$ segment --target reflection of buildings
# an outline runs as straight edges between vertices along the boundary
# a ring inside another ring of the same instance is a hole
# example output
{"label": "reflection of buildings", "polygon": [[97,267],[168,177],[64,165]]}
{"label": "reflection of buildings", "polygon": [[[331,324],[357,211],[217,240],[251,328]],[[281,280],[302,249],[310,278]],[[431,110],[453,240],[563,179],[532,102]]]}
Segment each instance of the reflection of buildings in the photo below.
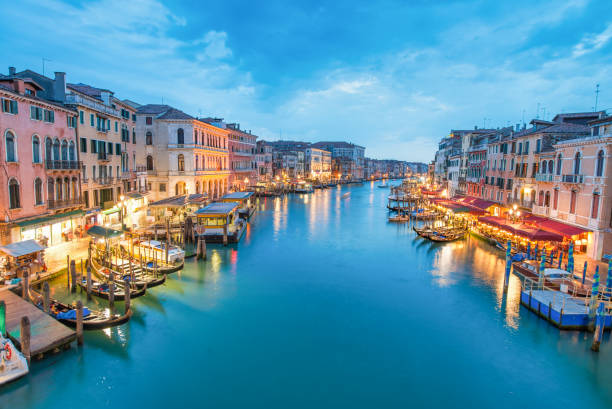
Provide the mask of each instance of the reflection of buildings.
{"label": "reflection of buildings", "polygon": [[0,208],[2,215],[0,226],[0,242],[5,243],[35,238],[45,245],[57,244],[67,239],[82,222],[82,207],[80,181],[80,163],[78,159],[76,132],[78,112],[64,104],[66,87],[65,74],[59,72],[51,79],[29,70],[17,73],[11,66],[8,76],[0,75],[0,96],[1,100],[0,129],[4,140],[0,160],[3,170],[0,174],[0,182],[4,188],[4,194],[0,195]]}

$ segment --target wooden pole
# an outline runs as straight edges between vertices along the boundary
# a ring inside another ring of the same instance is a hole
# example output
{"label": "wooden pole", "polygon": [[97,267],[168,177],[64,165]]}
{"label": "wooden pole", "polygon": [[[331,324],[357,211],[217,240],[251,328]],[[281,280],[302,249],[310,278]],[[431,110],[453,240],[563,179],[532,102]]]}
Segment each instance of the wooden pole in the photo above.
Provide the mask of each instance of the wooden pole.
{"label": "wooden pole", "polygon": [[596,324],[594,335],[593,342],[591,346],[591,350],[597,352],[599,351],[601,342],[602,341],[605,321],[604,302],[600,301],[597,309]]}
{"label": "wooden pole", "polygon": [[131,257],[129,257],[129,261],[130,277],[131,281],[134,282],[134,278],[133,265]]}
{"label": "wooden pole", "polygon": [[71,260],[70,266],[71,286],[71,291],[73,294],[76,290],[76,265],[75,260]]}
{"label": "wooden pole", "polygon": [[28,300],[29,284],[29,270],[23,269],[23,277],[22,292],[22,296],[24,300]]}
{"label": "wooden pole", "polygon": [[83,305],[81,300],[78,300],[76,304],[76,325],[77,343],[79,346],[83,345]]}
{"label": "wooden pole", "polygon": [[125,314],[127,314],[131,306],[131,295],[129,289],[130,287],[128,279],[126,278],[124,282],[125,284],[125,289],[127,289],[127,291],[125,291],[125,299],[124,297],[125,303]]}
{"label": "wooden pole", "polygon": [[[111,273],[109,276],[109,281],[110,279],[109,286],[109,305],[112,312],[114,308],[114,301],[115,296],[114,292],[115,290],[114,275]],[[123,290],[125,291],[129,291],[129,287]]]}
{"label": "wooden pole", "polygon": [[91,300],[91,290],[92,286],[91,271],[91,267],[89,264],[87,267],[87,275],[86,277],[87,281],[86,285],[87,291],[87,299],[90,300]]}
{"label": "wooden pole", "polygon": [[50,290],[49,285],[47,281],[45,281],[43,285],[43,309],[45,313],[49,313],[50,309]]}
{"label": "wooden pole", "polygon": [[31,359],[31,351],[30,346],[31,332],[30,321],[27,316],[22,316],[21,321],[20,336],[21,352],[25,357],[29,365]]}
{"label": "wooden pole", "polygon": [[0,300],[0,336],[5,337],[6,337],[7,333],[6,332],[6,306],[5,302]]}
{"label": "wooden pole", "polygon": [[79,281],[80,279],[81,283],[84,275],[84,266],[83,259],[81,259],[81,267],[79,277]]}
{"label": "wooden pole", "polygon": [[67,270],[66,274],[67,278],[67,288],[70,289],[70,257],[71,256],[67,255]]}

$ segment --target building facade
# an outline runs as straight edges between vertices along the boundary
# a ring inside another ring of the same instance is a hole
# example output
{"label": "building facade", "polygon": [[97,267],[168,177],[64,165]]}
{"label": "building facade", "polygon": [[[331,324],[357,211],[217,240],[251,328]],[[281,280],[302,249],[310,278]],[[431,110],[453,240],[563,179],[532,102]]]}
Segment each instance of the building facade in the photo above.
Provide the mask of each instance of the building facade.
{"label": "building facade", "polygon": [[230,179],[230,186],[232,190],[243,190],[251,184],[255,184],[257,180],[257,165],[255,155],[257,143],[257,137],[249,132],[240,129],[240,124],[236,123],[231,124],[227,124],[226,128],[228,132],[228,143],[230,167],[231,172]]}

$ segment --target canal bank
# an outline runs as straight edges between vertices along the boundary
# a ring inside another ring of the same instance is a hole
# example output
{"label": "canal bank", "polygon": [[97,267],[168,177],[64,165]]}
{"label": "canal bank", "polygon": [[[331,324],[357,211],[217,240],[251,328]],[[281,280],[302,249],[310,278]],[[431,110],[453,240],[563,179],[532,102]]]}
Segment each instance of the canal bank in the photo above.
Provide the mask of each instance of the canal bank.
{"label": "canal bank", "polygon": [[[612,349],[608,338],[597,356],[589,351],[588,333],[560,332],[519,306],[520,287],[518,279],[512,275],[507,299],[503,295],[504,260],[485,243],[471,239],[442,245],[415,239],[409,225],[389,224],[385,210],[388,191],[369,183],[277,198],[260,198],[257,218],[252,219],[239,246],[209,245],[207,262],[186,261],[185,269],[169,277],[166,283],[133,302],[134,315],[129,324],[115,329],[85,335],[85,346],[33,364],[31,375],[0,390],[2,402],[11,408],[68,407],[86,399],[92,407],[248,407],[473,407],[477,408],[529,406],[550,407],[565,405],[594,408],[610,407],[612,403]],[[54,294],[63,297],[62,284],[53,287]]]}

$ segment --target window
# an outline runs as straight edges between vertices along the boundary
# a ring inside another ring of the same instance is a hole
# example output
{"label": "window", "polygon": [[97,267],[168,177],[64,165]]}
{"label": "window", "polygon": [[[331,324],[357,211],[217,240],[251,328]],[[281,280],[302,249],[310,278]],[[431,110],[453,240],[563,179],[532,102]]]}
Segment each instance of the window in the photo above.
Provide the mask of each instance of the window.
{"label": "window", "polygon": [[605,151],[601,150],[598,152],[596,164],[596,176],[599,177],[603,176],[604,164],[604,152]]}
{"label": "window", "polygon": [[107,144],[108,148],[107,151],[109,155],[112,155],[113,153],[113,144],[112,142],[108,142]]}
{"label": "window", "polygon": [[580,152],[578,152],[575,154],[574,163],[574,175],[578,175],[580,174],[581,162],[581,156]]}
{"label": "window", "polygon": [[68,159],[71,161],[75,161],[76,159],[75,145],[73,141],[72,140],[69,144],[68,153]]}
{"label": "window", "polygon": [[557,210],[558,202],[559,190],[557,189],[555,189],[553,195],[553,209],[556,210]]}
{"label": "window", "polygon": [[91,148],[91,153],[98,153],[98,146],[97,141],[92,139],[90,142]]}
{"label": "window", "polygon": [[136,144],[136,135],[135,128],[132,128],[132,143],[135,144]]}
{"label": "window", "polygon": [[114,123],[115,126],[113,127],[115,128],[114,131],[117,132],[118,132],[118,123],[116,120]]}
{"label": "window", "polygon": [[182,145],[184,144],[184,130],[181,128],[180,127],[177,131],[177,144]]}
{"label": "window", "polygon": [[149,130],[146,134],[146,145],[152,145],[152,134]]}
{"label": "window", "polygon": [[16,162],[17,160],[16,143],[16,138],[14,134],[10,131],[7,131],[5,136],[6,150],[6,161],[9,162]]}
{"label": "window", "polygon": [[591,218],[596,219],[598,218],[598,212],[600,199],[599,197],[599,193],[594,193],[593,196],[592,208],[591,213]]}
{"label": "window", "polygon": [[553,160],[549,160],[548,163],[548,173],[552,175],[553,173],[553,169],[554,165],[553,164]]}
{"label": "window", "polygon": [[577,195],[576,191],[572,190],[571,192],[570,201],[570,206],[569,213],[574,214],[575,214],[575,210],[576,204]]}
{"label": "window", "polygon": [[76,117],[71,115],[67,115],[67,126],[70,128],[76,128],[77,123],[77,119]]}
{"label": "window", "polygon": [[44,110],[44,121],[48,123],[54,123],[54,112],[50,110]]}
{"label": "window", "polygon": [[33,106],[32,105],[30,111],[30,115],[31,119],[36,120],[42,120],[43,118],[43,109],[39,107]]}
{"label": "window", "polygon": [[160,183],[159,186],[159,191],[162,192],[166,192],[166,184],[164,183]]}
{"label": "window", "polygon": [[83,153],[87,153],[87,142],[86,138],[81,137],[80,140],[80,151]]}
{"label": "window", "polygon": [[65,139],[61,143],[61,160],[66,161],[68,160],[68,145]]}
{"label": "window", "polygon": [[541,141],[539,138],[536,142],[536,151],[538,154],[541,150]]}
{"label": "window", "polygon": [[556,175],[561,175],[562,165],[562,156],[560,153],[557,158],[557,164]]}
{"label": "window", "polygon": [[146,125],[152,125],[152,117],[146,117]]}
{"label": "window", "polygon": [[183,154],[179,154],[178,157],[178,170],[180,171],[184,171],[185,164],[184,160],[184,156]]}
{"label": "window", "polygon": [[79,111],[79,120],[80,124],[84,124],[84,113],[81,109],[81,111]]}
{"label": "window", "polygon": [[90,126],[94,127],[95,125],[95,121],[94,114],[90,114]]}
{"label": "window", "polygon": [[115,143],[115,154],[117,155],[121,155],[121,144],[117,143],[116,145]]}
{"label": "window", "polygon": [[550,193],[548,190],[545,195],[545,199],[544,204],[545,207],[550,207]]}
{"label": "window", "polygon": [[17,101],[9,99],[2,98],[1,101],[2,108],[2,112],[13,114],[18,114],[18,105]]}
{"label": "window", "polygon": [[10,209],[16,209],[21,207],[20,204],[20,199],[19,184],[16,179],[12,178],[9,182],[9,201]]}
{"label": "window", "polygon": [[153,169],[153,159],[151,155],[148,155],[146,159],[147,172],[148,171],[152,171]]}
{"label": "window", "polygon": [[40,141],[38,137],[34,136],[32,140],[32,153],[33,163],[41,163],[40,152]]}
{"label": "window", "polygon": [[40,206],[43,202],[42,187],[42,181],[40,178],[36,178],[35,181],[34,185],[35,195],[35,204]]}

